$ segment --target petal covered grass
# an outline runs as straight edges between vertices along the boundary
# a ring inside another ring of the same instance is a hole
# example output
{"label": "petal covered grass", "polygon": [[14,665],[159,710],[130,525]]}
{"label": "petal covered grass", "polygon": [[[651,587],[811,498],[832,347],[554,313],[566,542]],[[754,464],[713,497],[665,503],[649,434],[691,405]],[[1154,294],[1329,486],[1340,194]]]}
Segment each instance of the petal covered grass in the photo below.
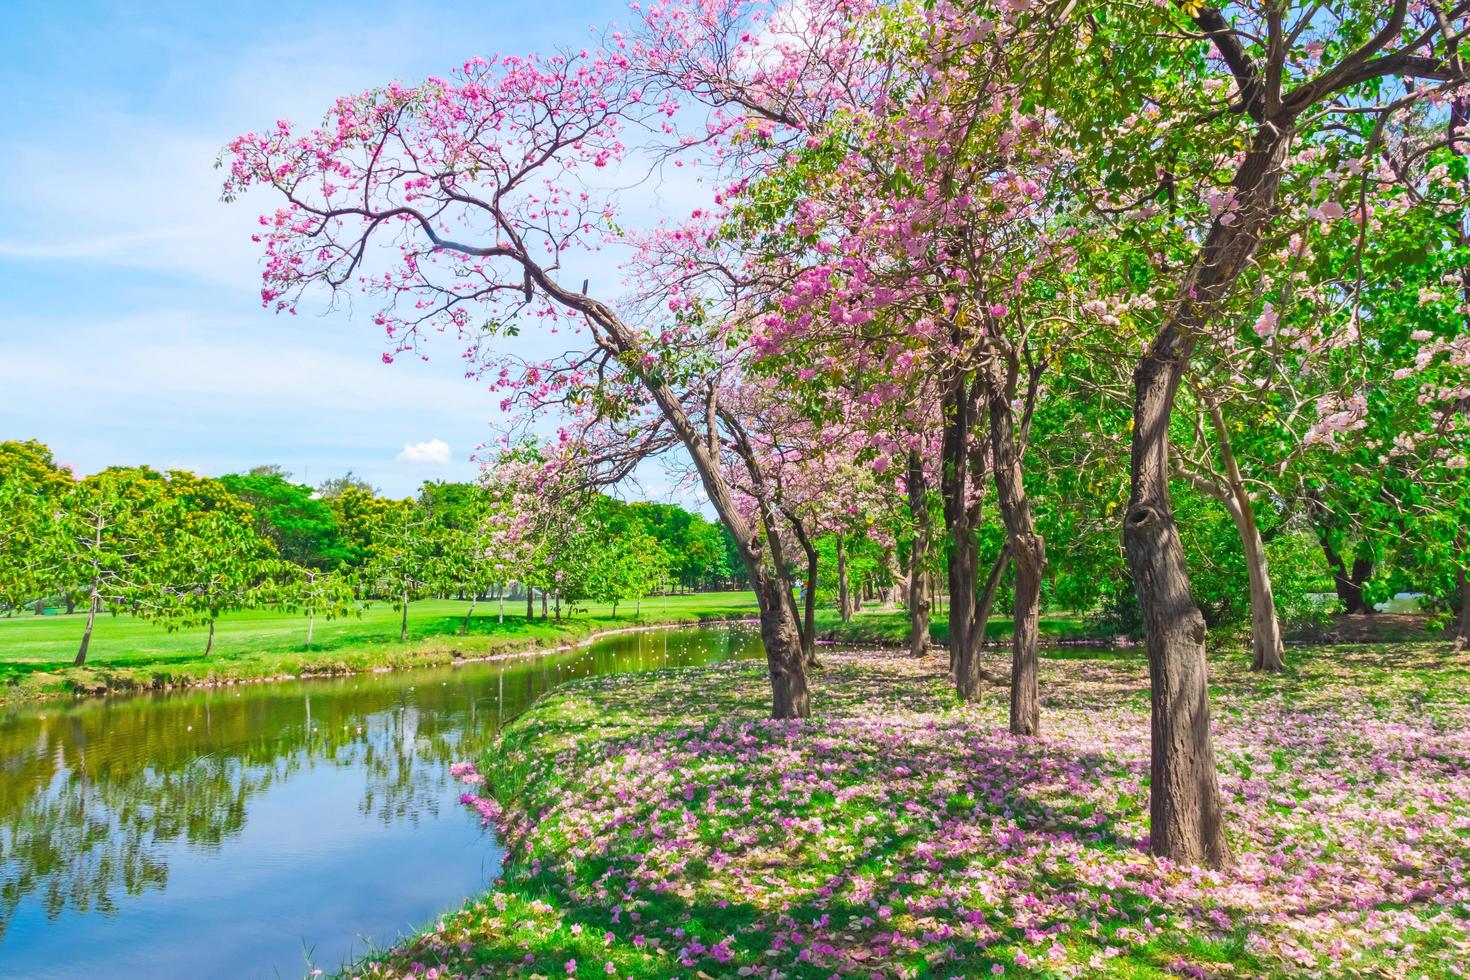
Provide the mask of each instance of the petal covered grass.
{"label": "petal covered grass", "polygon": [[550,695],[509,728],[483,767],[459,766],[467,803],[496,825],[509,854],[498,887],[408,942],[352,969],[359,976],[804,977],[1151,976],[1461,976],[1470,955],[1470,664],[1436,645],[1295,650],[1286,677],[1251,675],[1235,655],[1212,663],[1214,723],[1234,866],[1224,873],[1170,865],[1147,854],[1148,702],[1143,653],[1078,652],[1043,663],[1044,737],[1020,740],[1007,734],[1005,691],[998,689],[977,705],[957,704],[940,661],[869,650],[825,654],[809,722],[771,721],[761,716],[769,690],[762,669],[742,664],[579,681]]}

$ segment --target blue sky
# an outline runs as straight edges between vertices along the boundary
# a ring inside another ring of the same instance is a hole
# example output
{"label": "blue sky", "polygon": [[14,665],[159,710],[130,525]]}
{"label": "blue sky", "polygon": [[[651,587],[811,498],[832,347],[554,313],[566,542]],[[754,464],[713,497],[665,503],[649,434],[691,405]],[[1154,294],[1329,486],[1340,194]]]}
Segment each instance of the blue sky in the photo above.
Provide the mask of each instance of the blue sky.
{"label": "blue sky", "polygon": [[0,438],[40,438],[83,473],[114,463],[144,463],[217,474],[273,461],[314,483],[350,468],[392,494],[407,494],[426,478],[465,479],[477,471],[467,456],[489,436],[496,400],[462,375],[454,347],[442,344],[428,363],[381,364],[382,340],[364,303],[351,314],[276,316],[259,306],[257,253],[248,236],[264,198],[222,205],[214,159],[227,138],[282,118],[314,122],[337,94],[448,71],[472,55],[582,45],[593,25],[627,18],[625,3],[499,0],[470,3],[65,3],[0,0],[0,70],[10,121],[0,138]]}

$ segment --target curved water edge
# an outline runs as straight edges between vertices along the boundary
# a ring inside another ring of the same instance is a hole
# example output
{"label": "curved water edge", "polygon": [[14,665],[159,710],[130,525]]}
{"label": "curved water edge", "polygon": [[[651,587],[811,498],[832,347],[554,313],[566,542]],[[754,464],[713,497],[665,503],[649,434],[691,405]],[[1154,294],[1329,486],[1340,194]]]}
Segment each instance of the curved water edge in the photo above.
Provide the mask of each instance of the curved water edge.
{"label": "curved water edge", "polygon": [[301,976],[313,967],[332,968],[414,929],[489,884],[499,870],[500,850],[475,813],[459,806],[460,783],[449,775],[450,763],[479,755],[504,724],[561,681],[591,675],[762,658],[758,631],[739,625],[623,629],[555,650],[532,650],[443,666],[248,684],[221,684],[124,696],[12,705],[0,711],[0,975],[213,976]]}

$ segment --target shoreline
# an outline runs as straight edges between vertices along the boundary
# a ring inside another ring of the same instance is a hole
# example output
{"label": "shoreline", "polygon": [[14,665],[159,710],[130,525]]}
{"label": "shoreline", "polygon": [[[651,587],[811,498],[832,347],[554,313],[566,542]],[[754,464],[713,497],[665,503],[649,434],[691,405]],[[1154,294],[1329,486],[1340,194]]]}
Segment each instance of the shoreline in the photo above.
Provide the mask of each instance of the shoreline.
{"label": "shoreline", "polygon": [[[360,648],[358,656],[366,652],[368,663],[348,666],[328,664],[325,669],[256,675],[227,673],[232,663],[246,669],[257,662],[248,660],[218,662],[226,672],[202,674],[197,680],[160,671],[146,681],[136,681],[130,672],[143,668],[122,668],[115,674],[104,665],[99,668],[65,666],[57,672],[39,671],[0,691],[0,710],[63,700],[91,700],[292,681],[328,680],[364,674],[509,661],[572,651],[613,636],[672,629],[757,623],[757,618],[723,616],[703,618],[687,614],[681,618],[677,615],[633,626],[597,630],[567,641],[547,643],[545,638],[530,638],[521,644],[509,640],[492,652],[476,656],[462,656],[459,648],[440,646],[414,651],[387,645],[375,659],[371,647]],[[67,675],[77,672],[102,675],[95,685]],[[187,664],[213,666],[207,661],[194,661]],[[577,623],[569,618],[562,625]]]}

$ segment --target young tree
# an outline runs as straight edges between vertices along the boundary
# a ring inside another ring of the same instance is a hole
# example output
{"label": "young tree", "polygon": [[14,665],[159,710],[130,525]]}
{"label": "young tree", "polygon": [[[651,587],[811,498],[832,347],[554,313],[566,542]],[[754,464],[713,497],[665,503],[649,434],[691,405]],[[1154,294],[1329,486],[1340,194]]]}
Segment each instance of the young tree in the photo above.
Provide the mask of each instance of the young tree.
{"label": "young tree", "polygon": [[369,597],[387,598],[400,613],[400,643],[408,639],[408,614],[411,601],[429,595],[437,581],[442,581],[445,565],[445,535],[414,500],[389,501],[375,519],[372,528],[372,539],[362,566],[357,573],[359,588]]}
{"label": "young tree", "polygon": [[87,620],[73,665],[82,667],[86,660],[98,612],[154,615],[167,603],[168,535],[173,524],[168,480],[152,469],[113,467],[77,482],[61,501],[57,532],[41,559],[50,579],[78,583],[86,592]]}
{"label": "young tree", "polygon": [[0,441],[0,608],[11,611],[52,591],[67,591],[65,578],[47,578],[57,572],[54,567],[48,569],[42,560],[56,548],[57,512],[74,483],[70,473],[55,463],[49,449],[35,441]]}
{"label": "young tree", "polygon": [[218,618],[227,611],[252,607],[262,600],[276,553],[272,544],[258,534],[254,510],[236,496],[222,481],[198,477],[183,471],[168,472],[168,498],[155,518],[162,527],[163,537],[156,576],[158,587],[158,603],[139,607],[139,615],[162,622],[170,630],[206,624],[208,632],[204,656],[211,654]]}
{"label": "young tree", "polygon": [[315,621],[318,616],[331,620],[353,614],[360,615],[351,582],[339,573],[278,561],[273,570],[271,599],[285,608],[304,612],[308,620],[304,647],[309,650],[313,642]]}

